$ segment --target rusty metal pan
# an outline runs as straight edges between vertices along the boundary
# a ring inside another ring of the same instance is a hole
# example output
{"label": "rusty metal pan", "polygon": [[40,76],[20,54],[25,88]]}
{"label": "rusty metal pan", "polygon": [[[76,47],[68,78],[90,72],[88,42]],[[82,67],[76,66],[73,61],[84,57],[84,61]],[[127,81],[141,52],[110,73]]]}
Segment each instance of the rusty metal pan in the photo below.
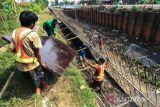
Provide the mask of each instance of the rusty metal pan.
{"label": "rusty metal pan", "polygon": [[[72,60],[75,55],[75,51],[70,47],[57,39],[51,37],[45,36],[40,36],[43,47],[40,49],[40,53],[42,57],[42,62],[46,64],[51,72],[52,73],[58,73],[60,76],[64,71],[64,69],[68,66],[70,61]],[[9,42],[11,41],[11,36],[7,35],[8,36],[4,36],[3,39]]]}

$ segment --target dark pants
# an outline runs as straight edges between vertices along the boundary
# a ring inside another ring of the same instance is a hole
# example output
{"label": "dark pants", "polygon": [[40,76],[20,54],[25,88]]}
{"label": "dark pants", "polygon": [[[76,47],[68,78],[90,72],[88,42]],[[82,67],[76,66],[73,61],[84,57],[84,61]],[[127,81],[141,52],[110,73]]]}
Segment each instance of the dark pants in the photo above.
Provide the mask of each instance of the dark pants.
{"label": "dark pants", "polygon": [[92,84],[92,87],[95,89],[100,88],[100,92],[102,89],[103,79],[102,81],[98,81],[94,80]]}
{"label": "dark pants", "polygon": [[23,73],[26,75],[28,75],[29,74],[34,82],[35,86],[38,87],[40,86],[41,81],[45,80],[44,75],[44,73],[41,67],[42,66],[39,66],[33,70],[26,72]]}
{"label": "dark pants", "polygon": [[50,30],[50,29],[47,25],[43,24],[43,28],[47,33],[49,37],[53,35]]}

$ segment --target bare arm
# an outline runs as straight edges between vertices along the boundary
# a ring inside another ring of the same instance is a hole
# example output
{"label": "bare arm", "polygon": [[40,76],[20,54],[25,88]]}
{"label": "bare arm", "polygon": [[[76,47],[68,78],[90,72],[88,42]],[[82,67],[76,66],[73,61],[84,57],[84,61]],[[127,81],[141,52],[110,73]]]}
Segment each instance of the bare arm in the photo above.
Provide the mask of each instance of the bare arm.
{"label": "bare arm", "polygon": [[95,67],[87,60],[85,60],[87,64],[88,64],[92,67]]}
{"label": "bare arm", "polygon": [[14,53],[16,52],[15,45],[12,39],[10,46],[10,51]]}
{"label": "bare arm", "polygon": [[43,65],[41,60],[41,56],[39,50],[39,48],[36,48],[35,50],[35,54],[37,59],[41,66],[42,65]]}

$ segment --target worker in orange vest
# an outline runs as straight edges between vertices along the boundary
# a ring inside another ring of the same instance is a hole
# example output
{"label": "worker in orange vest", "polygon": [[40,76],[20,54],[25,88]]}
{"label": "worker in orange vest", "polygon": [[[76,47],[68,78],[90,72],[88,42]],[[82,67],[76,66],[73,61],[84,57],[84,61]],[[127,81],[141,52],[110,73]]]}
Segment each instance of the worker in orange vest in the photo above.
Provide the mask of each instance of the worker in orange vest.
{"label": "worker in orange vest", "polygon": [[108,65],[109,64],[105,63],[105,59],[104,58],[100,58],[98,62],[101,64],[92,64],[86,60],[87,63],[92,67],[96,69],[95,73],[94,74],[94,80],[92,84],[93,88],[96,89],[99,87],[99,92],[102,92],[102,86],[105,74],[104,75],[105,71],[104,73],[106,67],[108,67]]}
{"label": "worker in orange vest", "polygon": [[18,70],[21,71],[25,74],[30,74],[30,75],[34,82],[36,87],[36,93],[39,94],[40,94],[40,90],[39,86],[41,82],[45,87],[45,88],[49,88],[49,86],[45,80],[44,75],[44,73],[41,67],[41,66],[46,67],[46,65],[41,63],[41,57],[39,51],[40,48],[42,48],[42,46],[40,38],[38,34],[34,31],[36,24],[36,23],[38,20],[38,18],[36,14],[30,11],[27,10],[22,12],[21,13],[19,17],[20,23],[21,25],[22,26],[13,31],[12,35],[12,39],[10,47],[11,51],[15,53],[15,57],[16,65]]}

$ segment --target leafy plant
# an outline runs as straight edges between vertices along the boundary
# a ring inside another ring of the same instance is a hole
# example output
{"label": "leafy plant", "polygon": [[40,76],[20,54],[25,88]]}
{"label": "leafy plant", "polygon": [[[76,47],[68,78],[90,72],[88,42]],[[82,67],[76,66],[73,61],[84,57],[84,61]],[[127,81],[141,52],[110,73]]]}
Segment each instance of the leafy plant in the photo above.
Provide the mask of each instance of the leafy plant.
{"label": "leafy plant", "polygon": [[0,35],[7,34],[8,34],[12,31],[17,27],[19,23],[18,24],[17,18],[21,11],[22,12],[24,10],[29,10],[33,11],[37,13],[41,12],[41,10],[43,10],[47,5],[47,0],[36,0],[33,2],[28,2],[16,3],[15,0],[0,0],[0,25],[1,23],[0,30]]}
{"label": "leafy plant", "polygon": [[138,11],[138,8],[136,6],[132,6],[131,11],[134,12]]}
{"label": "leafy plant", "polygon": [[116,6],[112,7],[109,9],[108,10],[109,12],[113,12],[118,8],[117,4]]}
{"label": "leafy plant", "polygon": [[124,9],[122,7],[118,7],[117,9],[116,7],[115,13],[121,13]]}

